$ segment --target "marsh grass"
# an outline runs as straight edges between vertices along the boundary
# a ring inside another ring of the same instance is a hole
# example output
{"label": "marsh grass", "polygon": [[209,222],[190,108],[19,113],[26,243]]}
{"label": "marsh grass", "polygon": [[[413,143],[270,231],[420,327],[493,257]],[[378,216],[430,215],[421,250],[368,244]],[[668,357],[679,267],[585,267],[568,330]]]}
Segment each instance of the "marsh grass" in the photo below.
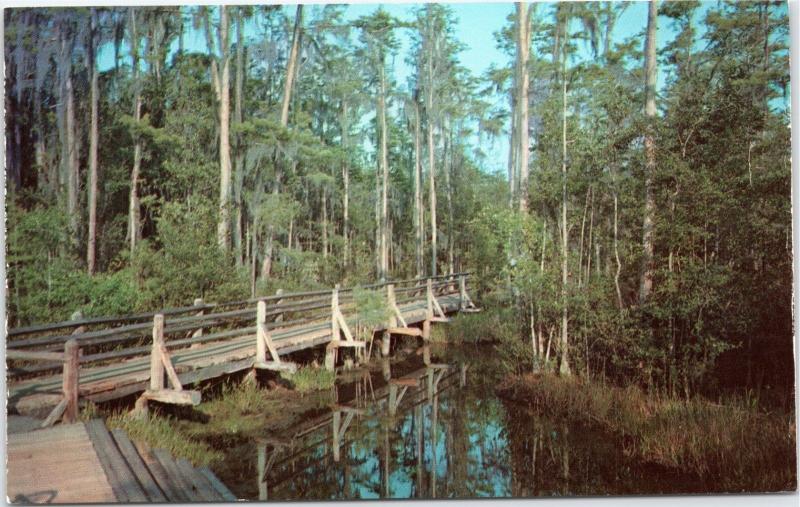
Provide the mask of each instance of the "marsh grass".
{"label": "marsh grass", "polygon": [[106,419],[106,423],[109,428],[119,428],[125,431],[131,439],[144,443],[151,448],[160,448],[166,450],[173,456],[186,458],[195,466],[205,466],[222,459],[223,455],[206,443],[192,438],[181,431],[177,420],[169,416],[150,414],[138,417],[126,413],[116,412]]}
{"label": "marsh grass", "polygon": [[336,376],[335,372],[322,368],[310,366],[304,366],[299,368],[294,374],[281,373],[281,377],[292,383],[294,389],[301,393],[305,393],[324,390],[332,388],[335,384]]}
{"label": "marsh grass", "polygon": [[684,400],[651,396],[634,386],[622,388],[600,383],[594,384],[548,374],[532,375],[510,377],[498,390],[502,396],[530,405],[536,410],[554,417],[598,426],[621,437],[627,455],[646,461],[694,473],[720,491],[739,492],[761,492],[794,490],[796,486],[795,425],[792,415],[759,412],[752,406],[737,403],[717,404],[701,399]]}

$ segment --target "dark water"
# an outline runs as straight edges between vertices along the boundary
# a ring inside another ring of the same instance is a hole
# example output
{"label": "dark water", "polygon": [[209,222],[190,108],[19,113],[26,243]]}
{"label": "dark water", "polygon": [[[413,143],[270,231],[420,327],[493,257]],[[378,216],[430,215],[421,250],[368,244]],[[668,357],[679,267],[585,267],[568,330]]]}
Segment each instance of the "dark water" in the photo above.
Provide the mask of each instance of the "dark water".
{"label": "dark water", "polygon": [[296,425],[282,435],[271,435],[228,448],[225,462],[214,469],[238,497],[254,500],[390,498],[441,498],[643,494],[701,492],[705,489],[691,478],[679,476],[664,469],[643,466],[625,457],[623,442],[585,428],[554,423],[545,416],[497,398],[494,390],[501,375],[486,347],[435,349],[427,366],[422,354],[414,354],[365,374],[357,380],[337,386],[330,407],[309,412]]}

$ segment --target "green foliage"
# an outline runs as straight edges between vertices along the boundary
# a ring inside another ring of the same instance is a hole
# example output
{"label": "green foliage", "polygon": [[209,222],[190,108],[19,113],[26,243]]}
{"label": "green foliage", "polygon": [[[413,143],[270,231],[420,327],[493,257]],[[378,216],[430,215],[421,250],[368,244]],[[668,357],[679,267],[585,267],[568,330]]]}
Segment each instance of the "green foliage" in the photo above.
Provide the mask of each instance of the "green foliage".
{"label": "green foliage", "polygon": [[391,316],[391,311],[389,307],[385,291],[378,289],[374,290],[358,288],[354,288],[352,293],[359,325],[369,328],[373,328],[386,323]]}
{"label": "green foliage", "polygon": [[280,373],[283,379],[290,381],[294,389],[301,393],[330,389],[334,386],[336,378],[336,373],[323,368],[310,366],[299,367],[293,375],[285,372]]}
{"label": "green foliage", "polygon": [[240,299],[248,295],[245,273],[237,273],[227,254],[220,250],[216,242],[216,209],[209,201],[198,200],[190,203],[174,202],[163,204],[158,222],[158,237],[161,244],[158,250],[151,241],[142,241],[133,256],[132,264],[140,294],[140,305],[150,307],[163,307],[184,305],[199,297],[210,300]]}

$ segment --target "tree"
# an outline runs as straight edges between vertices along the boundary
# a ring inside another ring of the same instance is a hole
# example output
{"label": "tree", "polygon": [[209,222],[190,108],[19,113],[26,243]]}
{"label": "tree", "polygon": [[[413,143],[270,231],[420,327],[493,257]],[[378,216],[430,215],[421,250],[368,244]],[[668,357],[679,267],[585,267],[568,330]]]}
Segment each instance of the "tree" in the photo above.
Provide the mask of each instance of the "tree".
{"label": "tree", "polygon": [[[127,237],[131,255],[133,254],[141,234],[140,217],[139,181],[141,169],[142,151],[142,139],[138,132],[134,132],[135,141],[134,148],[133,163],[131,171],[128,210],[128,222]],[[136,8],[130,6],[128,10],[129,20],[129,41],[132,64],[132,78],[134,90],[133,109],[133,121],[137,126],[141,120],[142,110],[142,83],[140,77],[140,69],[139,56],[140,42]]]}
{"label": "tree", "polygon": [[520,174],[519,179],[519,210],[524,213],[528,212],[529,146],[528,119],[528,87],[529,83],[528,70],[528,63],[530,47],[530,16],[527,3],[519,1],[516,5],[517,43],[516,73],[517,93],[516,105],[519,109],[515,116],[519,124],[518,131],[519,145],[518,150]]}
{"label": "tree", "polygon": [[653,226],[655,211],[655,202],[653,186],[653,174],[656,169],[656,150],[653,130],[656,113],[656,79],[657,73],[656,50],[656,38],[658,9],[656,0],[649,1],[647,29],[645,48],[645,114],[648,120],[648,125],[644,140],[646,161],[645,172],[645,195],[642,244],[643,251],[642,270],[639,298],[641,304],[645,304],[653,287],[653,253],[654,249]]}
{"label": "tree", "polygon": [[96,8],[90,8],[90,24],[89,39],[87,43],[87,65],[90,75],[90,99],[91,105],[90,128],[89,165],[88,199],[89,217],[87,241],[87,270],[90,275],[94,274],[96,261],[97,200],[98,182],[98,162],[99,122],[98,115],[99,103],[98,74],[95,55],[98,42],[98,13]]}
{"label": "tree", "polygon": [[371,62],[374,73],[372,77],[376,82],[377,89],[376,98],[376,120],[377,130],[379,134],[378,150],[379,171],[380,177],[376,179],[380,197],[380,204],[376,206],[377,212],[377,229],[376,234],[378,250],[378,278],[384,279],[388,276],[389,266],[389,245],[388,240],[389,218],[388,211],[389,179],[388,144],[388,130],[386,116],[387,79],[386,74],[387,57],[397,49],[398,43],[393,31],[397,24],[396,20],[383,10],[379,8],[373,15],[362,17],[356,20],[354,25],[361,29],[361,40],[364,45],[365,55]]}

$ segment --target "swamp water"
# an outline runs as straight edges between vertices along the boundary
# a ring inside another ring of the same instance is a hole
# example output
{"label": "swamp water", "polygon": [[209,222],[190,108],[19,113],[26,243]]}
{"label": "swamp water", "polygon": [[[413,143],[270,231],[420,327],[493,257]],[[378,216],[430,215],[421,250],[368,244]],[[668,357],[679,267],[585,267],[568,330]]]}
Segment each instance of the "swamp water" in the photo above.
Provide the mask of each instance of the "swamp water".
{"label": "swamp water", "polygon": [[371,498],[451,498],[645,494],[709,492],[695,480],[658,467],[637,463],[625,457],[623,443],[593,429],[554,423],[522,406],[499,399],[494,391],[502,375],[487,346],[433,347],[428,367],[419,351],[402,359],[377,364],[337,385],[330,395],[330,403],[300,416],[286,431],[246,439],[222,449],[226,457],[212,468],[238,497],[253,500],[315,500]]}

